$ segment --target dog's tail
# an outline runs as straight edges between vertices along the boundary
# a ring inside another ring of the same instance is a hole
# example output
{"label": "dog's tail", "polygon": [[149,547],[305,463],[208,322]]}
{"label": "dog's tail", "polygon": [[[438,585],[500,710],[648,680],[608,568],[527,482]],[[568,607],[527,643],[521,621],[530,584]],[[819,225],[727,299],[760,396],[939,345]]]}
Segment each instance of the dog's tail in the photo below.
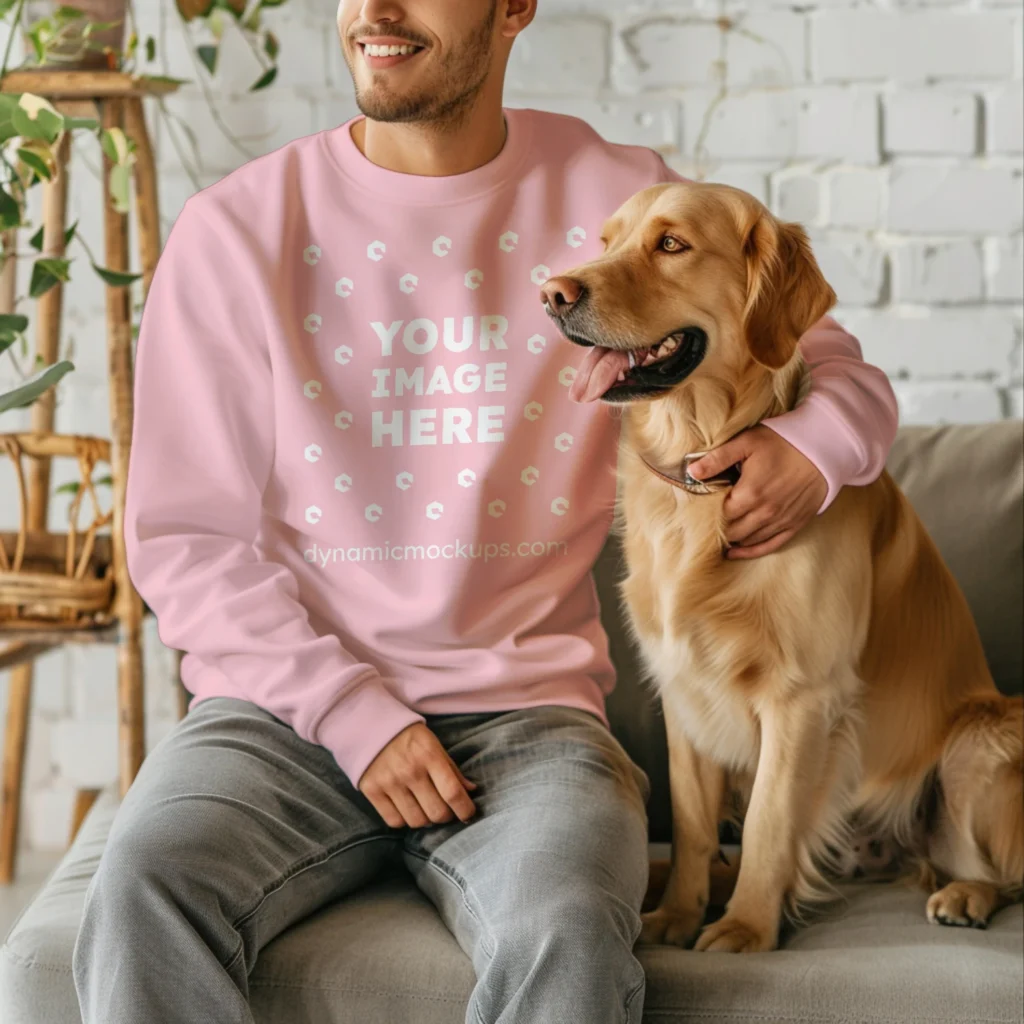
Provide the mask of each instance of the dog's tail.
{"label": "dog's tail", "polygon": [[995,695],[971,698],[959,710],[940,762],[939,771],[947,810],[955,826],[970,837],[979,855],[990,867],[992,882],[1008,895],[1020,895],[1024,889],[1024,698]]}

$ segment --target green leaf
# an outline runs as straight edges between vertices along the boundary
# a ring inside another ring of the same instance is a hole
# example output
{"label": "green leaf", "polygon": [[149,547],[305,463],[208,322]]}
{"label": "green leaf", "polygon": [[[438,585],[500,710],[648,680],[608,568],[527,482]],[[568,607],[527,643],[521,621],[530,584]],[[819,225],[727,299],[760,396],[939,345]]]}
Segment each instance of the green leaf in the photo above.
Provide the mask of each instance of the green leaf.
{"label": "green leaf", "polygon": [[24,383],[10,391],[0,394],[0,412],[30,405],[60,380],[63,376],[74,368],[74,364],[66,359],[44,368],[29,378]]}
{"label": "green leaf", "polygon": [[0,229],[6,229],[19,226],[21,223],[21,214],[19,205],[12,195],[4,189],[0,189]]}
{"label": "green leaf", "polygon": [[50,180],[52,176],[51,166],[38,150],[30,149],[26,146],[18,149],[17,153],[20,159],[38,175],[41,179]]}
{"label": "green leaf", "polygon": [[54,489],[54,494],[66,493],[75,494],[78,492],[80,485],[78,481],[69,481],[59,486]]}
{"label": "green leaf", "polygon": [[57,284],[69,280],[69,272],[70,260],[45,258],[37,260],[34,264],[31,277],[29,293],[31,298],[37,298],[44,294]]}
{"label": "green leaf", "polygon": [[[44,225],[40,227],[29,240],[29,244],[38,251],[42,252],[44,229]],[[74,235],[78,224],[77,220],[70,228],[66,229],[64,237],[64,244],[65,248],[69,245]]]}
{"label": "green leaf", "polygon": [[21,135],[27,139],[39,139],[48,143],[56,141],[64,127],[64,118],[47,100],[32,93],[22,93],[17,105],[12,112],[12,119],[14,126]]}
{"label": "green leaf", "polygon": [[118,165],[111,168],[109,178],[111,196],[115,210],[119,213],[126,214],[130,211],[130,190],[131,168],[126,165]]}
{"label": "green leaf", "polygon": [[141,278],[142,274],[127,272],[110,270],[99,266],[93,262],[92,266],[96,273],[108,284],[112,286],[119,287],[128,285]]}
{"label": "green leaf", "polygon": [[16,334],[8,337],[4,336],[0,336],[0,354],[1,354],[13,345],[17,338]]}
{"label": "green leaf", "polygon": [[109,129],[105,129],[101,134],[101,146],[105,154],[112,163],[119,165],[127,163],[133,147],[122,129],[116,127]]}
{"label": "green leaf", "polygon": [[277,72],[277,66],[275,65],[266,71],[255,84],[249,90],[254,92],[269,86],[275,79]]}
{"label": "green leaf", "polygon": [[11,333],[18,333],[27,329],[29,321],[27,317],[19,314],[0,314],[0,333],[5,335]]}
{"label": "green leaf", "polygon": [[147,36],[145,43],[146,62],[151,62],[156,59],[157,51],[157,46],[156,41],[153,36]]}
{"label": "green leaf", "polygon": [[273,32],[268,31],[265,37],[264,48],[265,52],[271,60],[275,60],[279,52],[279,43],[277,38]]}
{"label": "green leaf", "polygon": [[112,478],[109,474],[104,476],[93,480],[94,486],[98,486],[103,485],[112,486],[113,482]]}
{"label": "green leaf", "polygon": [[55,10],[51,16],[59,22],[65,22],[76,21],[87,17],[82,10],[69,5],[61,5]]}
{"label": "green leaf", "polygon": [[145,74],[137,76],[141,82],[166,83],[178,85],[187,84],[190,80],[172,77],[167,75],[156,75]]}
{"label": "green leaf", "polygon": [[197,48],[197,54],[200,59],[211,75],[215,74],[218,52],[218,47],[209,45],[202,45]]}

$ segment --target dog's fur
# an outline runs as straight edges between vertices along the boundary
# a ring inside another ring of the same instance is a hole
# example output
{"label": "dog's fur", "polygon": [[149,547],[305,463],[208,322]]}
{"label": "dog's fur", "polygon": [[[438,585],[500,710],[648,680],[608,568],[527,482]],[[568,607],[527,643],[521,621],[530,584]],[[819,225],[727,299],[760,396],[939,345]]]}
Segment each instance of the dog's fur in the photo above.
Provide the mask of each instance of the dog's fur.
{"label": "dog's fur", "polygon": [[[994,910],[1020,896],[1024,874],[1024,705],[997,692],[966,600],[910,504],[886,472],[871,486],[842,488],[832,505],[778,551],[757,559],[727,560],[723,506],[727,492],[695,496],[656,477],[637,455],[670,472],[687,453],[712,449],[749,427],[793,408],[808,380],[797,342],[836,302],[800,226],[777,221],[755,198],[726,185],[670,184],[648,188],[625,203],[606,223],[604,255],[561,276],[584,288],[569,331],[609,348],[636,350],[692,324],[707,332],[707,354],[694,373],[664,395],[623,405],[619,513],[628,573],[621,586],[631,628],[662,701],[668,734],[674,827],[672,865],[660,906],[644,916],[643,940],[688,945],[698,936],[708,903],[710,870],[728,800],[739,791],[746,806],[739,877],[723,918],[702,929],[697,949],[758,952],[776,947],[784,914],[798,921],[802,910],[834,894],[829,872],[848,849],[851,821],[877,828],[900,842],[933,892],[927,903],[928,920],[983,927]],[[667,234],[692,247],[670,252],[658,247]]]}

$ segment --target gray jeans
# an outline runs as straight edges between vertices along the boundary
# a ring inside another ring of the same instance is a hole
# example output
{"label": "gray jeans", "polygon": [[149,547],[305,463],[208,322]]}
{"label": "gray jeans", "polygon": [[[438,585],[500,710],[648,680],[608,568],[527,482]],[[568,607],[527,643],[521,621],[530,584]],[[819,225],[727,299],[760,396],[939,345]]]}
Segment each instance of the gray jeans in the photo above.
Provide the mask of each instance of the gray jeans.
{"label": "gray jeans", "polygon": [[597,718],[578,710],[548,707],[496,714],[437,716],[426,721],[457,764],[479,787],[472,795],[479,811],[471,822],[394,831],[349,781],[326,749],[301,739],[287,724],[241,699],[215,698],[201,702],[150,752],[117,815],[88,893],[72,969],[85,1024],[187,1024],[200,1020],[228,1024],[252,1024],[247,980],[261,948],[289,926],[368,881],[386,863],[402,860],[474,964],[477,980],[465,1017],[470,1024],[640,1024],[644,1000],[644,973],[633,952],[647,879],[646,777]]}

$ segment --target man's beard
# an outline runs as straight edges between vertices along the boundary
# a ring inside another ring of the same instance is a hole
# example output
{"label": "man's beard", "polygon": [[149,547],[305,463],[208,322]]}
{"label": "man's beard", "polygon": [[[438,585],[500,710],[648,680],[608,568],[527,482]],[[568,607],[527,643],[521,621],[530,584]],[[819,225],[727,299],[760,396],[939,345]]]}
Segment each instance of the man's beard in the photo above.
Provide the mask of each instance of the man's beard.
{"label": "man's beard", "polygon": [[384,122],[416,122],[450,126],[457,124],[468,111],[487,78],[492,56],[492,32],[498,4],[492,0],[488,13],[457,50],[449,53],[435,72],[435,82],[410,95],[397,95],[390,92],[382,72],[380,81],[364,91],[356,87],[356,102],[361,112],[369,119]]}

